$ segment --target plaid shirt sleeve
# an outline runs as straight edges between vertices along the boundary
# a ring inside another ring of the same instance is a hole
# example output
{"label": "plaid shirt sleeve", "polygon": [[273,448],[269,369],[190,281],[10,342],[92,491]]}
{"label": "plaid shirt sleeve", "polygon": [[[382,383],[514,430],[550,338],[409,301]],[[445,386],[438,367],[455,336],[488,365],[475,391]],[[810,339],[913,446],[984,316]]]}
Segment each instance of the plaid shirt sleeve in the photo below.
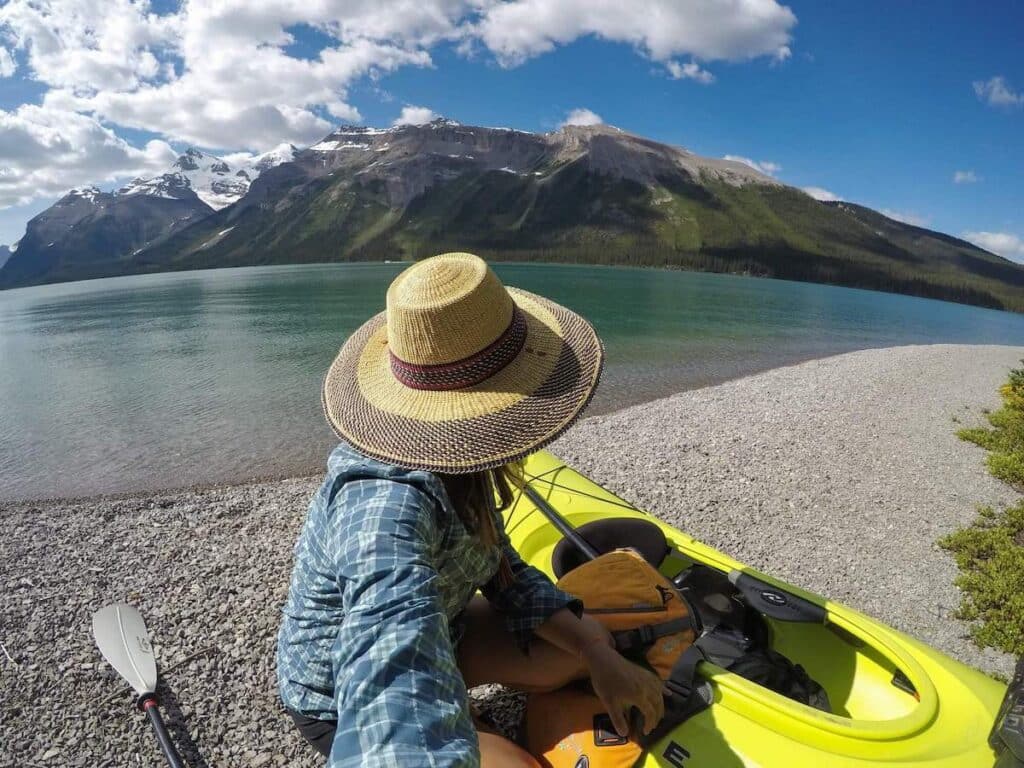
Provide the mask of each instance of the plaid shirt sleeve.
{"label": "plaid shirt sleeve", "polygon": [[337,516],[330,551],[338,553],[336,563],[338,582],[342,586],[345,616],[333,649],[338,725],[328,764],[329,768],[424,766],[435,768],[476,768],[480,764],[478,739],[469,713],[466,689],[457,667],[434,564],[434,552],[439,534],[432,518],[433,500],[409,484],[390,482],[383,484],[371,480],[347,483],[333,503],[345,513]]}
{"label": "plaid shirt sleeve", "polygon": [[536,629],[555,613],[563,608],[568,608],[579,617],[583,611],[582,601],[557,588],[545,574],[536,568],[525,563],[513,547],[506,533],[501,529],[502,550],[510,565],[514,579],[511,585],[503,587],[499,584],[497,573],[481,590],[496,612],[503,614],[506,626],[525,653]]}

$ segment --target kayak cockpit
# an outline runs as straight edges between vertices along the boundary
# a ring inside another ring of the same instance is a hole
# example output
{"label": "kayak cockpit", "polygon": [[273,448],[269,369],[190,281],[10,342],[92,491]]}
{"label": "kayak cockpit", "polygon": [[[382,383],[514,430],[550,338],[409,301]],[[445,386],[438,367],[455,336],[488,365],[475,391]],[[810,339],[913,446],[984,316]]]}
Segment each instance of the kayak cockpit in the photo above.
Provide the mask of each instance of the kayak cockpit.
{"label": "kayak cockpit", "polygon": [[[769,647],[802,667],[828,694],[828,712],[800,702],[708,661],[699,663],[698,676],[711,684],[712,705],[684,722],[653,749],[645,765],[676,765],[685,752],[687,767],[769,765],[844,768],[898,764],[907,768],[959,768],[965,765],[992,766],[996,757],[987,740],[1007,687],[920,642],[861,613],[758,572],[623,501],[544,451],[529,457],[525,467],[531,493],[524,493],[506,513],[506,532],[523,559],[554,577],[552,557],[558,544],[589,523],[618,517],[641,520],[661,528],[666,544],[664,557],[655,555],[660,572],[671,580],[689,568],[707,568],[731,582],[763,617],[768,629]],[[561,527],[550,520],[561,518]]]}
{"label": "kayak cockpit", "polygon": [[[601,552],[627,546],[642,555],[674,582],[696,566],[713,569],[745,589],[751,604],[768,613],[762,617],[769,630],[768,647],[804,669],[828,693],[829,711],[811,708],[711,663],[703,663],[702,676],[712,681],[731,707],[786,709],[788,714],[809,726],[870,739],[900,738],[928,724],[937,705],[934,687],[914,659],[873,636],[848,616],[834,612],[827,603],[747,568],[738,569],[728,560],[715,561],[693,547],[693,540],[673,536],[674,532],[641,513],[630,514],[618,508],[612,516],[602,515],[590,520],[570,509],[565,511],[586,541]],[[519,543],[520,552],[558,578],[585,559],[571,542],[550,528],[544,528]],[[596,505],[592,501],[587,506],[592,513]],[[561,506],[573,506],[566,499]]]}

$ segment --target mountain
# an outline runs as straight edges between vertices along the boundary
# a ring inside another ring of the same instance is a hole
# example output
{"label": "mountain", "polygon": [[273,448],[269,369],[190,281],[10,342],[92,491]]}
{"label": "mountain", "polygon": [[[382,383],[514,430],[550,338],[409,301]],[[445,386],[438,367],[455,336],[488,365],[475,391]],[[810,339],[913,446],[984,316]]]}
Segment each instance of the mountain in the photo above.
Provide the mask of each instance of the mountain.
{"label": "mountain", "polygon": [[[566,261],[655,266],[750,274],[886,290],[1024,311],[1024,268],[961,240],[889,219],[867,208],[846,203],[822,203],[743,164],[704,157],[607,126],[569,126],[547,134],[467,126],[442,119],[426,125],[381,129],[346,126],[258,176],[238,201],[176,230],[117,265],[119,270],[136,272],[274,263],[418,258],[445,250],[467,249],[492,259]],[[7,268],[0,270],[0,285],[10,285]]]}
{"label": "mountain", "polygon": [[118,192],[122,196],[143,195],[176,198],[175,189],[187,187],[194,191],[201,201],[214,210],[219,210],[235,202],[245,195],[254,179],[262,172],[278,164],[292,160],[297,149],[292,145],[282,144],[275,149],[247,160],[230,164],[221,158],[190,148],[180,156],[168,171],[157,177],[135,179]]}
{"label": "mountain", "polygon": [[4,245],[0,245],[0,269],[2,269],[4,265],[11,256],[11,251],[9,246]]}
{"label": "mountain", "polygon": [[288,145],[282,145],[270,152],[232,164],[193,148],[186,150],[165,173],[149,178],[137,178],[115,192],[104,192],[95,187],[74,189],[29,222],[17,248],[0,268],[0,288],[135,272],[133,260],[143,249],[159,243],[183,228],[200,221],[244,196],[253,181],[263,171],[277,164],[290,161],[296,149]]}
{"label": "mountain", "polygon": [[30,220],[15,252],[0,271],[0,287],[78,279],[83,276],[101,276],[131,271],[130,258],[145,246],[168,236],[176,229],[212,214],[214,210],[202,201],[195,192],[179,179],[176,183],[168,183],[151,192],[125,195],[100,191],[96,186],[72,190],[45,211]]}

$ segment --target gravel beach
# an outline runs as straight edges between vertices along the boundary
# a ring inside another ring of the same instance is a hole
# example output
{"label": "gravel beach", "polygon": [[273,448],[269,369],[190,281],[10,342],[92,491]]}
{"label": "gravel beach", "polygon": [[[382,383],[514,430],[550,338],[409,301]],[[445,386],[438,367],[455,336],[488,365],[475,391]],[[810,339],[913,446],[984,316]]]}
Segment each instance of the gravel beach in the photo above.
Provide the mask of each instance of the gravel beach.
{"label": "gravel beach", "polygon": [[[582,421],[552,447],[556,453],[603,485],[737,559],[869,613],[979,668],[1006,674],[1012,665],[1006,655],[979,651],[967,639],[967,627],[950,616],[959,601],[953,561],[933,543],[938,537],[973,520],[978,504],[1006,505],[1016,499],[1012,490],[986,474],[983,451],[954,437],[958,426],[981,422],[982,409],[998,406],[997,388],[1024,355],[1024,347],[942,345],[860,351],[779,369]],[[132,707],[132,695],[92,645],[91,612],[114,600],[133,603],[146,618],[161,666],[164,714],[189,766],[319,766],[278,705],[274,675],[275,633],[291,567],[291,550],[317,477],[207,490],[121,498],[0,505],[0,563],[0,766],[154,766],[162,763],[147,722]]]}

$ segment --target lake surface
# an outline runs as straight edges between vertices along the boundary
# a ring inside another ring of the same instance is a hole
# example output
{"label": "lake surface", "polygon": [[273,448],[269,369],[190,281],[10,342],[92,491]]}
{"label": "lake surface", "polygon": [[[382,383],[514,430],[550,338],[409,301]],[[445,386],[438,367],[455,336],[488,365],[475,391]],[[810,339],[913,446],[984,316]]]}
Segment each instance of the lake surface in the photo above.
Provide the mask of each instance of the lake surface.
{"label": "lake surface", "polygon": [[[380,263],[260,267],[127,277],[0,291],[0,499],[45,498],[231,482],[320,471],[333,440],[319,410],[320,379],[346,335],[383,306],[386,285],[405,265]],[[505,283],[542,293],[592,319],[607,346],[607,372],[590,412],[597,413],[792,362],[860,348],[944,342],[1024,344],[1024,316],[911,297],[818,285],[720,275],[580,266],[508,264],[495,266]]]}

